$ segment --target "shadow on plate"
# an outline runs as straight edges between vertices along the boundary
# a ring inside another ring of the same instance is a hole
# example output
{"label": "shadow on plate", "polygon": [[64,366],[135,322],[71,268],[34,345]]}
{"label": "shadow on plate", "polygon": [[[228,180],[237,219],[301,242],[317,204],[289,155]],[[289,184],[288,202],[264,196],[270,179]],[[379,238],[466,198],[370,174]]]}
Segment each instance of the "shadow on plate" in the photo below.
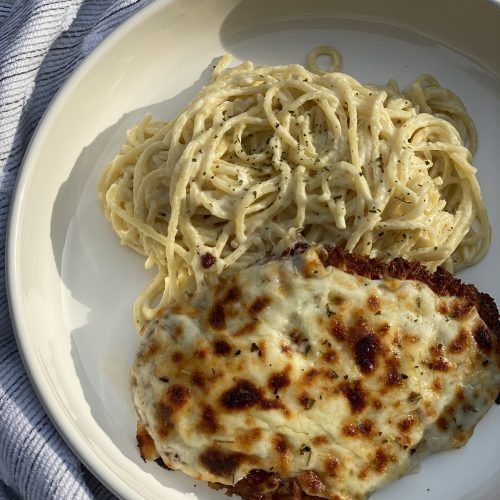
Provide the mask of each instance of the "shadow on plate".
{"label": "shadow on plate", "polygon": [[51,221],[51,240],[54,257],[62,283],[63,306],[67,314],[71,338],[71,354],[84,396],[95,421],[124,455],[142,469],[153,475],[161,484],[210,498],[214,493],[205,483],[196,481],[181,473],[167,472],[154,463],[145,463],[140,459],[135,440],[135,414],[130,398],[128,384],[129,369],[138,346],[138,338],[132,322],[132,303],[149,276],[144,270],[144,258],[121,246],[99,207],[96,187],[99,174],[118,151],[125,138],[126,130],[135,124],[147,113],[152,113],[155,118],[166,119],[177,114],[210,78],[212,62],[202,73],[197,81],[173,98],[134,110],[124,115],[114,124],[103,131],[81,152],[67,180],[61,185],[54,204]]}
{"label": "shadow on plate", "polygon": [[[294,63],[305,64],[306,54],[316,46],[326,44],[342,49],[342,32],[347,30],[364,34],[381,35],[393,40],[394,45],[399,45],[402,40],[427,48],[437,50],[446,44],[435,39],[435,34],[408,28],[394,19],[403,18],[408,6],[402,2],[393,2],[391,18],[386,18],[387,9],[381,11],[376,2],[352,2],[352,0],[310,0],[306,2],[299,0],[289,0],[285,9],[282,3],[265,0],[241,0],[225,19],[221,26],[219,34],[221,42],[227,52],[242,60],[251,60],[258,64],[290,64]],[[311,29],[317,31],[319,35],[315,44],[311,46],[304,46],[302,52],[293,54],[293,59],[289,59],[290,51],[275,44],[274,33],[280,33]],[[479,65],[466,64],[468,74],[498,96],[500,96],[499,79]],[[253,45],[240,42],[258,37],[266,39],[272,50],[265,51],[267,60],[255,60]],[[395,75],[387,75],[384,79],[373,83],[384,84]],[[350,61],[344,59],[345,69],[349,72]],[[414,79],[418,74],[413,74],[410,79]],[[352,77],[361,78],[353,73]],[[318,12],[323,13],[320,18]]]}

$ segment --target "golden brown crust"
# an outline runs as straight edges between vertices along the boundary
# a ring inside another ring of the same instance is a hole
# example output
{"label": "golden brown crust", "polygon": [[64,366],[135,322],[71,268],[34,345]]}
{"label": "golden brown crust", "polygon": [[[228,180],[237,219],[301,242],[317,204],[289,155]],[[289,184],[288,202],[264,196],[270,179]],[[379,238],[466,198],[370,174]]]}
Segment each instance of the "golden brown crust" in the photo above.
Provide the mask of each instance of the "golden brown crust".
{"label": "golden brown crust", "polygon": [[239,495],[243,500],[315,500],[323,497],[311,496],[303,491],[297,479],[283,479],[275,474],[261,470],[253,470],[243,479],[239,481],[233,486],[224,485],[219,483],[211,483],[211,487],[218,490],[224,489],[227,496]]}
{"label": "golden brown crust", "polygon": [[[324,267],[334,266],[343,271],[370,279],[380,279],[389,278],[405,280],[417,280],[427,285],[437,294],[443,296],[455,296],[466,300],[458,303],[452,314],[459,316],[474,306],[491,332],[500,339],[500,323],[498,310],[494,301],[488,294],[478,292],[475,286],[466,284],[444,269],[440,268],[433,274],[418,262],[408,261],[402,258],[396,258],[388,263],[381,260],[350,253],[338,247],[323,245],[326,252],[323,262]],[[229,486],[216,483],[212,485],[217,489],[226,489],[227,496],[238,495],[244,500],[305,500],[322,498],[306,494],[298,479],[290,478],[284,479],[275,474],[261,470],[254,470],[233,486]],[[363,368],[369,371],[376,351],[376,346],[356,345],[357,355]],[[356,408],[363,403],[358,392],[347,386],[345,392],[348,399]],[[476,341],[483,350],[488,350],[490,345],[486,334],[482,331],[474,333]],[[309,247],[305,244],[299,242],[282,256],[291,256],[304,251]],[[411,426],[412,421],[408,418],[400,423],[405,429]],[[383,468],[385,458],[380,453],[379,464]]]}
{"label": "golden brown crust", "polygon": [[[399,257],[387,262],[380,259],[347,252],[341,248],[328,245],[322,245],[326,252],[322,261],[325,267],[333,266],[345,272],[371,279],[383,279],[390,278],[404,280],[415,280],[425,284],[438,295],[445,296],[454,296],[465,300],[456,304],[452,313],[458,317],[475,306],[480,316],[494,335],[500,339],[500,322],[498,309],[492,297],[485,293],[479,292],[473,284],[465,284],[452,274],[440,267],[433,273],[427,270],[423,265],[416,261],[410,261]],[[307,244],[301,242],[296,244],[283,255],[285,256],[294,255],[302,252],[309,248]]]}
{"label": "golden brown crust", "polygon": [[[467,285],[441,268],[432,274],[419,263],[397,258],[389,262],[349,253],[337,247],[323,245],[318,254],[324,267],[333,266],[347,273],[370,279],[416,280],[426,285],[435,293],[450,300],[439,299],[448,308],[441,313],[458,319],[466,315],[475,307],[487,327],[482,324],[470,332],[461,331],[446,349],[455,355],[474,342],[485,355],[499,350],[500,324],[497,306],[491,297],[478,291],[473,285]],[[368,328],[363,317],[351,325],[344,324],[327,309],[327,323],[331,335],[339,342],[344,342],[361,373],[368,376],[378,369],[382,371],[385,388],[389,391],[402,385],[408,376],[402,373],[399,360],[388,355],[378,335]],[[256,468],[234,485],[212,483],[212,487],[225,490],[226,496],[238,495],[244,500],[302,500],[340,497],[327,495],[321,477],[311,470],[302,470],[295,477],[286,478],[272,471],[261,470]],[[266,410],[283,408],[280,400],[266,397],[267,388],[275,393],[291,384],[286,365],[282,370],[273,372],[268,378],[266,387],[257,387],[254,382],[243,377],[233,379],[233,385],[218,398],[218,405],[228,412],[243,412],[252,407]],[[235,313],[232,309],[243,293],[230,279],[215,295],[213,306],[208,312],[206,323],[215,333],[215,339],[208,348],[220,359],[239,356],[240,350],[235,351],[222,337],[226,324]],[[245,455],[238,452],[228,452],[212,447],[205,450],[200,458],[201,463],[212,475],[230,479]],[[340,380],[335,391],[346,400],[354,417],[358,416],[369,406],[381,405],[380,401],[369,399],[361,380]],[[178,384],[171,388],[161,407],[161,420],[165,434],[170,430],[172,414],[190,399],[189,389]],[[426,364],[437,373],[431,389],[438,392],[443,388],[440,379],[450,368],[444,345],[439,343],[429,354]],[[339,377],[333,369],[324,374],[321,369],[316,367],[303,374],[302,380],[304,391],[296,394],[305,411],[309,409],[314,401],[307,391],[314,378],[324,376]],[[360,423],[356,420],[346,422],[342,429],[345,434],[356,439],[367,439],[375,433],[372,420],[365,419]],[[219,422],[212,407],[206,403],[197,426],[208,435],[219,429]],[[395,460],[390,451],[377,448],[374,466],[378,473],[383,473]],[[271,299],[265,295],[259,296],[246,306],[251,317],[256,317],[270,305]],[[400,431],[402,444],[415,423],[415,416],[409,413],[402,416],[395,424]],[[192,381],[198,387],[204,387],[208,379],[193,366]],[[377,296],[368,296],[366,308],[376,315],[380,307]],[[138,432],[138,439],[142,454],[152,455],[145,445],[149,444],[148,436]],[[288,445],[286,439],[277,435],[274,445],[277,452],[286,453]],[[284,254],[284,258],[306,251],[307,245],[299,243]],[[340,462],[332,456],[325,467],[333,476]],[[265,351],[263,346],[252,343],[251,352],[264,357]],[[437,422],[438,429],[447,430],[449,423],[446,418],[440,417]],[[327,350],[323,355],[333,360],[337,357],[334,350]],[[205,356],[202,351],[195,351],[195,355],[202,360]],[[233,335],[237,338],[244,333],[239,332]],[[413,392],[409,398],[420,396]],[[244,438],[251,440],[254,433]],[[295,333],[289,337],[295,342]],[[285,345],[282,356],[286,356]],[[318,447],[322,440],[318,436]]]}

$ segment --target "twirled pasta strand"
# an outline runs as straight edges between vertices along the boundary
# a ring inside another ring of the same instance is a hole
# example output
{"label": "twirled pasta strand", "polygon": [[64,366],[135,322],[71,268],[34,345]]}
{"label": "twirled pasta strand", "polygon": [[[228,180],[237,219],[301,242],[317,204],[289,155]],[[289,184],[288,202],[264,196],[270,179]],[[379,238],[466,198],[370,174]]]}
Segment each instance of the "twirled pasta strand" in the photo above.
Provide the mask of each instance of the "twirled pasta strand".
{"label": "twirled pasta strand", "polygon": [[[127,133],[127,142],[101,175],[98,190],[102,207],[122,243],[147,256],[146,266],[157,268],[157,275],[135,302],[134,315],[138,329],[168,302],[203,286],[212,286],[225,269],[246,267],[270,254],[278,255],[296,240],[334,243],[352,251],[384,258],[402,257],[419,260],[432,270],[441,264],[452,271],[475,263],[485,255],[490,241],[490,227],[469,151],[476,149],[477,137],[473,123],[459,98],[429,75],[419,76],[407,93],[401,93],[393,80],[385,87],[365,86],[340,71],[341,57],[335,50],[320,46],[309,54],[308,61],[317,74],[298,65],[276,66],[255,66],[249,62],[228,70],[229,57],[224,57],[214,70],[212,83],[202,89],[182,113],[168,123],[155,121],[149,115]],[[316,63],[317,56],[330,54],[335,72],[323,72]]]}

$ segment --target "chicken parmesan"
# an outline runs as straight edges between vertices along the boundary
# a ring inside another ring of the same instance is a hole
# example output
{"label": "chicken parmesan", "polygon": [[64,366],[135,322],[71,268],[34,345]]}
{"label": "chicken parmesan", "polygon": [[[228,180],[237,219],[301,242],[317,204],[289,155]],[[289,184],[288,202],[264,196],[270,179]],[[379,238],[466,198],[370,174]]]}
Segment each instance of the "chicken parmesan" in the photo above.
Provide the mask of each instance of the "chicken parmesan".
{"label": "chicken parmesan", "polygon": [[131,373],[131,388],[138,417],[137,440],[143,459],[160,459],[163,464],[247,499],[361,499],[412,470],[428,453],[465,446],[477,423],[496,399],[500,385],[499,315],[494,300],[440,268],[433,274],[417,263],[398,258],[389,263],[346,252],[336,247],[299,245],[283,256],[222,277],[217,288],[198,292],[189,300],[171,305],[146,324],[139,351]]}

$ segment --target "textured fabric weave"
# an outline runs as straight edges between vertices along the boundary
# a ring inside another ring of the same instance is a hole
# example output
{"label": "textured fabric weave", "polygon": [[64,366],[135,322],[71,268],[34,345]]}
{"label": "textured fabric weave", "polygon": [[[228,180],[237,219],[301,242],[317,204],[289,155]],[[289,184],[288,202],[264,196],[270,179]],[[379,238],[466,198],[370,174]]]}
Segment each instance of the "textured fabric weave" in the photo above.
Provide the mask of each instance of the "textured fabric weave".
{"label": "textured fabric weave", "polygon": [[4,261],[6,228],[10,201],[21,161],[31,136],[39,120],[56,92],[84,57],[121,23],[152,0],[70,0],[62,1],[40,0],[0,0],[0,424],[0,500],[19,497],[33,500],[56,499],[114,498],[81,464],[68,448],[49,421],[33,390],[23,367],[13,335],[6,298]]}

